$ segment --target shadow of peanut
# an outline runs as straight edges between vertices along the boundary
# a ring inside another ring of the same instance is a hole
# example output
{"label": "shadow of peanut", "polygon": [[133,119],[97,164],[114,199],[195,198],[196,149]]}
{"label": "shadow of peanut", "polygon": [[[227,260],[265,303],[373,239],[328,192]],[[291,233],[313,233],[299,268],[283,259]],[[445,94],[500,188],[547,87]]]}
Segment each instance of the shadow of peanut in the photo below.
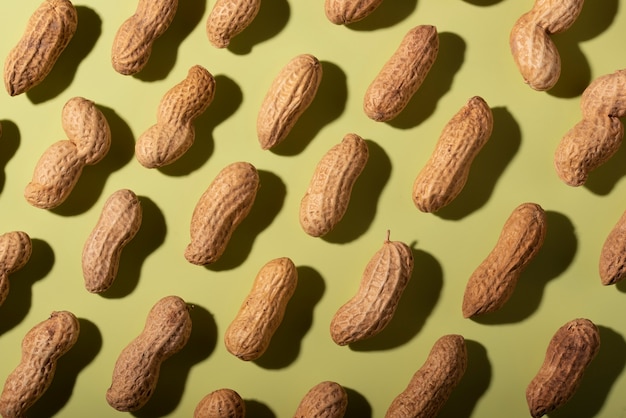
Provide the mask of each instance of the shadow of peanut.
{"label": "shadow of peanut", "polygon": [[372,418],[372,407],[364,396],[360,393],[352,388],[344,387],[348,396],[348,401],[347,408],[345,414],[345,418]]}
{"label": "shadow of peanut", "polygon": [[258,418],[276,418],[276,414],[272,410],[271,408],[264,403],[260,401],[252,399],[244,399],[246,415],[247,416]]}
{"label": "shadow of peanut", "polygon": [[1,133],[0,136],[0,193],[3,191],[6,180],[5,167],[18,150],[21,143],[21,135],[18,126],[12,121],[4,119],[6,120],[0,120]]}
{"label": "shadow of peanut", "polygon": [[245,55],[250,53],[254,47],[278,35],[288,23],[291,12],[289,3],[285,0],[266,0],[262,2],[258,13],[250,25],[232,39],[227,49],[231,52],[238,55]]}

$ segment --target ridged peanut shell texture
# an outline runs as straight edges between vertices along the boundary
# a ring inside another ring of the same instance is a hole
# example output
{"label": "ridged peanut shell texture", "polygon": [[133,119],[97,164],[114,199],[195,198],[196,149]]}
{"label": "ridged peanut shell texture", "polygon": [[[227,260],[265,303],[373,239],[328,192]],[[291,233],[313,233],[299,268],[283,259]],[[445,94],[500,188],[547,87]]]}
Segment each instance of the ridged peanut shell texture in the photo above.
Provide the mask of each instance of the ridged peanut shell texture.
{"label": "ridged peanut shell texture", "polygon": [[215,92],[215,79],[209,71],[200,65],[194,65],[189,70],[186,78],[170,89],[162,98],[159,104],[157,114],[157,122],[140,135],[135,145],[135,155],[140,164],[147,168],[156,168],[171,164],[185,154],[193,144],[195,139],[195,131],[194,122],[208,107],[213,100]]}
{"label": "ridged peanut shell texture", "polygon": [[301,54],[293,58],[281,69],[268,90],[259,110],[257,120],[257,134],[261,148],[265,150],[270,149],[284,141],[300,117],[311,104],[317,93],[322,77],[322,65],[316,57],[310,54]]}
{"label": "ridged peanut shell texture", "polygon": [[141,202],[134,192],[128,189],[120,189],[109,196],[103,207],[99,218],[86,241],[83,248],[82,259],[82,268],[85,287],[90,293],[100,293],[109,289],[117,275],[121,254],[124,247],[134,238],[140,227],[142,219],[142,211]]}
{"label": "ridged peanut shell texture", "polygon": [[363,107],[365,113],[371,120],[383,122],[392,120],[401,113],[422,84],[435,61],[439,50],[439,37],[436,27],[431,25],[420,25],[413,28],[406,33],[397,49],[383,66],[366,91],[364,96]]}
{"label": "ridged peanut shell texture", "polygon": [[236,316],[225,331],[224,342],[227,350],[239,359],[246,361],[256,360],[264,354],[268,347],[275,332],[283,320],[288,302],[294,294],[297,285],[298,277],[297,270],[292,260],[286,257],[282,257],[268,261],[258,272],[253,283],[252,288],[244,300]]}
{"label": "ridged peanut shell texture", "polygon": [[331,381],[323,381],[310,389],[301,400],[294,415],[294,418],[341,418],[345,415],[348,404],[348,395],[345,389],[338,383]]}
{"label": "ridged peanut shell texture", "polygon": [[326,17],[333,23],[339,25],[347,25],[362,20],[368,16],[379,7],[383,0],[326,0],[324,5]]}
{"label": "ridged peanut shell texture", "polygon": [[304,231],[309,235],[315,237],[323,236],[330,232],[341,221],[347,210],[354,185],[365,167],[369,157],[369,152],[367,144],[361,137],[355,134],[347,134],[340,143],[332,147],[319,161],[315,169],[306,192],[300,203],[299,220]]}
{"label": "ridged peanut shell texture", "polygon": [[244,418],[245,414],[245,402],[237,392],[231,389],[224,388],[213,391],[202,398],[195,408],[193,418]]}
{"label": "ridged peanut shell texture", "polygon": [[209,41],[212,45],[218,48],[224,48],[228,46],[233,38],[242,32],[253,22],[259,11],[261,6],[261,0],[216,0],[206,22],[206,30]]}
{"label": "ridged peanut shell texture", "polygon": [[116,33],[113,42],[111,53],[111,60],[113,68],[122,75],[133,75],[141,71],[147,63],[152,52],[153,44],[169,27],[175,16],[178,6],[178,0],[139,0],[135,13],[123,22]]}
{"label": "ridged peanut shell texture", "polygon": [[450,119],[442,131],[432,154],[414,181],[412,198],[415,205],[421,212],[435,212],[451,203],[462,191],[467,181],[473,161],[490,137],[493,130],[493,116],[490,107],[481,97],[474,96]]}
{"label": "ridged peanut shell texture", "polygon": [[80,331],[80,323],[74,314],[68,311],[56,311],[51,313],[50,317],[36,325],[27,332],[22,341],[20,362],[7,378],[0,396],[0,415],[4,418],[24,418],[28,409],[36,403],[51,385],[56,372],[58,360],[74,346],[78,339]]}
{"label": "ridged peanut shell texture", "polygon": [[378,334],[388,325],[396,311],[400,298],[406,287],[413,272],[414,262],[412,251],[408,245],[399,241],[391,241],[388,236],[381,248],[375,253],[367,264],[361,279],[358,291],[350,300],[340,307],[331,320],[330,329],[331,337],[335,343],[342,346],[370,338]]}
{"label": "ridged peanut shell texture", "polygon": [[2,305],[8,296],[10,287],[9,279],[9,275],[25,266],[32,254],[32,243],[30,237],[26,232],[20,231],[12,231],[0,234],[0,305]]}
{"label": "ridged peanut shell texture", "polygon": [[531,416],[537,418],[556,410],[568,402],[574,395],[582,381],[584,373],[600,349],[600,334],[598,329],[592,321],[584,318],[579,318],[568,322],[558,329],[549,342],[544,360],[539,370],[529,384],[526,390],[526,398]]}
{"label": "ridged peanut shell texture", "polygon": [[449,398],[452,392],[464,376],[467,366],[468,358],[465,340],[461,335],[449,334],[441,337],[435,342],[425,362],[414,374],[405,390],[395,397],[386,413],[384,418],[429,418],[436,417]]}
{"label": "ridged peanut shell texture", "polygon": [[511,298],[521,274],[536,256],[545,241],[547,225],[546,214],[542,207],[534,203],[524,203],[515,208],[505,223],[494,247],[488,255],[474,271],[467,282],[463,299],[462,308],[463,317],[467,318],[497,311]]}
{"label": "ridged peanut shell texture", "polygon": [[61,54],[70,42],[76,31],[78,23],[78,17],[76,9],[69,0],[44,0],[34,12],[29,19],[22,37],[9,53],[5,61],[4,70],[4,81],[6,90],[12,97],[24,93],[42,82],[50,72]]}
{"label": "ridged peanut shell texture", "polygon": [[259,175],[256,169],[252,164],[245,162],[236,162],[228,165],[221,170],[202,195],[193,211],[190,228],[191,240],[185,250],[184,256],[191,264],[204,265],[215,262],[222,256],[235,230],[251,211],[260,183]]}
{"label": "ridged peanut shell texture", "polygon": [[618,283],[626,278],[626,212],[624,212],[607,236],[601,249],[599,261],[599,273],[602,284],[606,286]]}
{"label": "ridged peanut shell texture", "polygon": [[155,303],[149,312],[142,332],[122,350],[114,366],[111,385],[106,392],[106,399],[109,405],[120,412],[136,411],[146,404],[153,394],[158,382],[161,364],[184,347],[190,337],[192,325],[189,311],[191,308],[184,300],[177,296],[166,296]]}

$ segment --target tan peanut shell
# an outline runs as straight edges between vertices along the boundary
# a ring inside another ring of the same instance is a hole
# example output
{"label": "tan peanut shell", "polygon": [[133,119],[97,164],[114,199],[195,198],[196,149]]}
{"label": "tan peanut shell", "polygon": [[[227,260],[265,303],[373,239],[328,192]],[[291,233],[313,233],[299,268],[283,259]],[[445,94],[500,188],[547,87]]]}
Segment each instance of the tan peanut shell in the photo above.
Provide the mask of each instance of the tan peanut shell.
{"label": "tan peanut shell", "polygon": [[192,215],[190,230],[191,240],[185,250],[185,257],[191,264],[204,265],[212,263],[218,260],[224,252],[235,230],[251,211],[260,184],[258,172],[254,166],[247,162],[236,162],[228,165],[221,170],[202,195],[197,203]]}
{"label": "tan peanut shell", "polygon": [[31,256],[32,252],[32,243],[30,237],[26,232],[20,231],[12,231],[0,234],[0,304],[1,306],[8,296],[10,286],[9,279],[10,274],[22,268],[27,263]]}
{"label": "tan peanut shell", "polygon": [[206,30],[208,38],[211,44],[218,48],[224,48],[228,46],[232,38],[244,31],[253,21],[259,12],[261,4],[261,0],[216,0],[206,22]]}
{"label": "tan peanut shell", "polygon": [[435,212],[449,204],[458,196],[466,184],[473,161],[490,137],[493,129],[493,116],[490,107],[481,97],[474,96],[449,120],[441,133],[434,150],[429,159],[416,178],[413,187],[413,202],[421,212]]}
{"label": "tan peanut shell", "polygon": [[544,243],[546,234],[546,213],[537,203],[523,203],[514,209],[504,225],[497,242],[489,254],[474,271],[470,277],[466,286],[462,306],[463,317],[467,318],[499,310],[510,298],[513,293],[522,272],[535,257]]}
{"label": "tan peanut shell", "polygon": [[42,154],[35,167],[32,179],[25,188],[24,195],[28,203],[38,208],[47,209],[55,208],[65,201],[78,181],[85,165],[93,165],[101,161],[109,151],[111,142],[111,134],[109,125],[104,115],[92,101],[81,97],[74,97],[66,102],[62,110],[62,126],[68,138],[54,143]]}
{"label": "tan peanut shell", "polygon": [[606,286],[616,284],[626,278],[626,213],[625,211],[613,227],[606,238],[601,249],[599,261],[599,273],[602,284]]}
{"label": "tan peanut shell", "polygon": [[147,63],[151,54],[154,42],[168,29],[175,16],[178,6],[178,0],[139,0],[135,13],[123,22],[116,33],[113,42],[111,54],[111,60],[113,68],[122,75],[132,75],[141,71]]}
{"label": "tan peanut shell", "polygon": [[316,57],[310,54],[301,54],[291,59],[280,71],[272,83],[261,105],[257,119],[257,131],[258,139],[262,149],[267,150],[284,141],[300,117],[310,105],[315,97],[322,78],[322,65]]}
{"label": "tan peanut shell", "polygon": [[189,311],[191,308],[184,300],[177,296],[166,296],[155,303],[148,314],[145,325],[141,333],[122,350],[115,363],[112,375],[112,382],[106,393],[106,399],[109,405],[120,412],[136,411],[146,404],[151,397],[158,382],[161,364],[185,346],[191,334],[192,323]]}
{"label": "tan peanut shell", "polygon": [[420,25],[411,29],[406,33],[397,49],[388,60],[366,90],[363,103],[364,112],[370,119],[381,122],[392,120],[401,113],[422,84],[435,61],[439,51],[439,37],[436,27],[431,25]]}
{"label": "tan peanut shell", "polygon": [[369,155],[367,143],[358,135],[350,133],[346,135],[340,143],[334,146],[321,158],[316,167],[306,192],[300,203],[299,221],[304,231],[310,236],[319,237],[327,234],[342,220],[348,207],[353,187],[366,165]]}
{"label": "tan peanut shell", "polygon": [[7,378],[0,396],[0,415],[4,418],[21,418],[26,416],[27,410],[37,402],[50,386],[55,375],[58,359],[65,354],[74,346],[78,339],[80,328],[78,319],[70,311],[56,311],[51,313],[50,317],[36,325],[27,332],[22,341],[21,348],[22,353],[20,362]]}
{"label": "tan peanut shell", "polygon": [[297,270],[292,260],[287,257],[282,257],[269,261],[260,269],[255,278],[251,289],[242,304],[236,316],[225,331],[224,342],[226,347],[229,352],[241,360],[248,361],[257,359],[263,355],[267,349],[275,332],[283,320],[287,304],[295,291],[298,278]]}
{"label": "tan peanut shell", "polygon": [[164,95],[159,104],[157,114],[157,122],[140,135],[135,145],[135,155],[140,164],[148,168],[156,168],[171,164],[187,152],[194,142],[195,138],[195,131],[194,122],[208,107],[213,100],[215,92],[215,80],[211,73],[200,65],[195,65],[190,68],[185,79],[173,87]]}
{"label": "tan peanut shell", "polygon": [[245,402],[237,392],[231,389],[223,388],[211,392],[201,399],[195,408],[193,418],[245,418]]}
{"label": "tan peanut shell", "polygon": [[12,97],[23,93],[42,82],[50,72],[61,54],[65,49],[76,32],[78,21],[77,11],[69,0],[44,0],[28,20],[26,28],[21,38],[9,53],[5,61],[4,70],[4,81],[6,90]]}
{"label": "tan peanut shell", "polygon": [[120,189],[109,196],[103,207],[98,221],[84,244],[82,256],[82,268],[85,287],[90,293],[101,293],[110,288],[117,275],[121,254],[124,247],[134,238],[140,227],[142,219],[142,209],[140,201],[134,192],[128,189]]}
{"label": "tan peanut shell", "polygon": [[600,348],[600,334],[598,329],[592,321],[584,318],[579,318],[568,322],[558,329],[548,344],[544,361],[539,370],[526,388],[526,397],[531,416],[537,418],[556,410],[568,402],[574,395],[582,381],[584,373]]}
{"label": "tan peanut shell", "polygon": [[620,119],[626,114],[626,69],[596,78],[583,92],[580,103],[583,118],[573,126],[563,137],[559,143],[555,152],[554,159],[555,170],[560,179],[566,184],[574,187],[583,185],[591,172],[609,160],[618,150],[623,140],[624,132],[624,127]]}
{"label": "tan peanut shell", "polygon": [[553,88],[561,75],[561,59],[557,48],[550,35],[563,32],[572,26],[578,17],[582,9],[584,0],[535,0],[533,7],[529,12],[525,13],[515,22],[509,36],[510,49],[517,67],[525,82],[533,89],[539,91],[545,91]]}
{"label": "tan peanut shell", "polygon": [[395,397],[385,414],[385,418],[402,418],[406,417],[419,418],[426,418],[435,417],[448,400],[452,392],[464,375],[467,367],[467,349],[464,337],[454,334],[449,334],[441,337],[435,342],[425,362],[414,374],[405,390]]}
{"label": "tan peanut shell", "polygon": [[348,395],[345,389],[338,383],[331,381],[323,381],[310,389],[301,400],[294,415],[294,418],[343,418],[346,412],[348,403]]}
{"label": "tan peanut shell", "polygon": [[379,7],[383,0],[325,0],[325,13],[328,20],[337,25],[347,25],[362,20],[368,16]]}
{"label": "tan peanut shell", "polygon": [[390,241],[388,235],[381,248],[372,256],[363,273],[358,291],[350,300],[340,307],[331,320],[330,329],[331,337],[335,343],[342,346],[373,337],[379,333],[388,325],[396,311],[400,299],[412,275],[414,264],[413,254],[409,246],[399,241]]}

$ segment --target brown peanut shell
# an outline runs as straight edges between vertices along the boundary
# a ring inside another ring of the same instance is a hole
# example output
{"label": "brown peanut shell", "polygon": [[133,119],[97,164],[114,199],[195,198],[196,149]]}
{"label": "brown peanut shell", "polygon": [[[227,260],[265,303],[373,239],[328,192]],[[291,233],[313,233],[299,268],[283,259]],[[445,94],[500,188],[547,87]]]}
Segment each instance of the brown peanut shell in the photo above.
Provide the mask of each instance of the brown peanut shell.
{"label": "brown peanut shell", "polygon": [[228,46],[233,38],[242,32],[253,22],[259,11],[261,6],[261,0],[216,0],[206,22],[206,30],[208,38],[211,44],[218,48],[224,48]]}
{"label": "brown peanut shell", "polygon": [[377,9],[384,0],[326,0],[324,5],[326,17],[333,23],[339,25],[347,25],[364,19]]}
{"label": "brown peanut shell", "polygon": [[9,279],[10,274],[24,267],[30,258],[32,253],[32,243],[28,233],[21,231],[12,231],[0,234],[0,304],[1,306],[8,296],[10,286]]}
{"label": "brown peanut shell", "polygon": [[244,418],[245,414],[245,402],[237,392],[231,389],[224,388],[213,391],[202,398],[195,408],[193,418]]}
{"label": "brown peanut shell", "polygon": [[301,400],[294,415],[294,418],[343,418],[346,412],[348,403],[348,395],[345,389],[338,383],[331,381],[323,381],[310,389]]}
{"label": "brown peanut shell", "polygon": [[599,271],[601,283],[606,286],[615,284],[626,278],[626,213],[625,211],[613,227],[606,238],[601,249],[599,261]]}

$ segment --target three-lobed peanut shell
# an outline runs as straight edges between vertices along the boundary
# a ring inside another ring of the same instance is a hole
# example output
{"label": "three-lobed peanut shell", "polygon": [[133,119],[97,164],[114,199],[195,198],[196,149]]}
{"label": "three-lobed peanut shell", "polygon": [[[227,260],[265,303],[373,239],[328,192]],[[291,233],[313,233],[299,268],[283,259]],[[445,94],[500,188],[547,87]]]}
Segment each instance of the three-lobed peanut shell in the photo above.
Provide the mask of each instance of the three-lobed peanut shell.
{"label": "three-lobed peanut shell", "polygon": [[101,293],[109,289],[116,277],[119,269],[119,263],[123,248],[135,237],[141,225],[142,219],[142,209],[140,200],[134,192],[128,189],[120,189],[111,194],[104,204],[97,222],[84,244],[82,255],[82,269],[85,288],[92,293]]}
{"label": "three-lobed peanut shell", "polygon": [[9,275],[25,266],[32,254],[32,242],[29,235],[25,232],[21,231],[12,231],[0,234],[0,306],[4,303],[8,295],[10,287],[9,279]]}
{"label": "three-lobed peanut shell", "polygon": [[44,0],[28,20],[26,28],[20,40],[10,51],[5,61],[4,70],[4,84],[9,95],[15,96],[26,92],[43,81],[53,68],[62,52],[64,51],[76,32],[78,21],[78,14],[70,0]]}
{"label": "three-lobed peanut shell", "polygon": [[27,332],[22,341],[21,348],[22,355],[20,362],[7,378],[0,396],[0,415],[4,418],[21,418],[25,416],[28,409],[34,405],[48,389],[51,385],[56,372],[58,360],[74,346],[78,339],[80,331],[80,323],[76,316],[68,311],[53,311],[50,317],[36,325]]}
{"label": "three-lobed peanut shell", "polygon": [[325,14],[329,21],[338,25],[348,25],[366,18],[372,13],[382,4],[383,0],[325,0],[324,6]]}
{"label": "three-lobed peanut shell", "polygon": [[363,273],[357,293],[350,300],[340,307],[331,320],[330,329],[331,337],[335,343],[342,346],[373,337],[382,331],[389,323],[394,315],[401,297],[412,275],[414,264],[414,260],[411,248],[403,242],[389,240],[389,232],[383,245],[370,259]]}
{"label": "three-lobed peanut shell", "polygon": [[348,395],[345,389],[340,384],[333,381],[323,381],[311,388],[301,400],[294,414],[294,418],[341,418],[345,415],[348,404]]}
{"label": "three-lobed peanut shell", "polygon": [[157,112],[157,122],[140,135],[135,144],[135,155],[140,164],[147,168],[156,168],[171,164],[185,154],[193,144],[195,139],[195,132],[194,121],[206,110],[213,100],[215,92],[215,80],[212,74],[205,68],[199,65],[194,65],[189,70],[186,78],[167,91],[160,101]]}
{"label": "three-lobed peanut shell", "polygon": [[467,282],[462,303],[462,312],[464,317],[468,318],[496,311],[503,307],[512,295],[522,273],[537,254],[545,241],[547,222],[545,211],[540,205],[533,203],[523,203],[515,208],[506,221],[494,247],[488,255],[474,271]]}
{"label": "three-lobed peanut shell", "polygon": [[191,306],[178,296],[166,296],[156,302],[149,312],[143,329],[139,335],[134,339],[122,350],[115,363],[112,375],[112,382],[106,393],[106,399],[109,405],[119,411],[125,412],[138,410],[146,404],[153,394],[159,379],[160,369],[163,362],[181,350],[187,343],[191,334],[192,324],[190,313]]}
{"label": "three-lobed peanut shell", "polygon": [[464,337],[456,334],[449,334],[441,337],[435,342],[424,364],[415,372],[405,390],[396,396],[386,411],[385,418],[402,418],[406,417],[419,418],[428,418],[435,417],[448,400],[451,394],[464,375],[467,368],[467,349]]}
{"label": "three-lobed peanut shell", "polygon": [[435,212],[451,203],[461,192],[466,184],[473,161],[490,137],[493,130],[493,115],[490,108],[483,98],[474,96],[449,120],[442,131],[432,154],[414,181],[412,198],[415,205],[421,212]]}
{"label": "three-lobed peanut shell", "polygon": [[270,149],[284,141],[300,117],[312,103],[317,93],[322,77],[322,65],[316,57],[310,54],[300,54],[291,59],[280,71],[272,83],[264,98],[258,113],[256,129],[258,138],[261,148],[265,150]]}
{"label": "three-lobed peanut shell", "polygon": [[298,280],[297,268],[289,257],[281,257],[269,261],[260,269],[255,278],[251,289],[241,305],[237,314],[226,330],[224,338],[224,342],[228,351],[239,359],[246,361],[255,360],[262,356],[269,347],[272,337],[283,320],[288,302],[294,294]]}
{"label": "three-lobed peanut shell", "polygon": [[222,388],[211,392],[203,397],[197,405],[194,411],[193,418],[244,418],[246,409],[244,401],[236,391],[228,388]]}
{"label": "three-lobed peanut shell", "polygon": [[299,217],[300,225],[309,236],[318,237],[325,235],[335,228],[344,216],[347,210],[354,185],[364,169],[369,157],[369,152],[367,144],[360,136],[351,133],[344,136],[341,142],[328,150],[318,163],[300,205]]}
{"label": "three-lobed peanut shell", "polygon": [[422,84],[434,63],[439,52],[439,37],[436,26],[430,25],[418,25],[407,32],[396,50],[384,65],[367,89],[364,96],[363,107],[365,113],[371,120],[383,122],[392,120],[401,113]]}
{"label": "three-lobed peanut shell", "polygon": [[185,250],[184,256],[191,264],[204,265],[217,261],[223,254],[235,230],[251,211],[260,183],[258,171],[253,165],[247,162],[236,162],[228,165],[222,169],[201,196],[193,211],[190,227],[190,242]]}
{"label": "three-lobed peanut shell", "polygon": [[217,48],[226,48],[234,37],[242,32],[253,22],[259,11],[261,6],[261,0],[216,0],[206,22],[206,32],[210,43]]}
{"label": "three-lobed peanut shell", "polygon": [[526,398],[531,416],[537,418],[549,413],[563,406],[573,397],[582,381],[584,373],[600,349],[600,334],[596,325],[587,318],[578,318],[568,322],[558,329],[549,342],[544,360],[539,370],[526,388]]}
{"label": "three-lobed peanut shell", "polygon": [[610,231],[605,240],[601,249],[599,260],[599,272],[601,283],[606,286],[618,283],[626,278],[626,212],[624,212]]}

